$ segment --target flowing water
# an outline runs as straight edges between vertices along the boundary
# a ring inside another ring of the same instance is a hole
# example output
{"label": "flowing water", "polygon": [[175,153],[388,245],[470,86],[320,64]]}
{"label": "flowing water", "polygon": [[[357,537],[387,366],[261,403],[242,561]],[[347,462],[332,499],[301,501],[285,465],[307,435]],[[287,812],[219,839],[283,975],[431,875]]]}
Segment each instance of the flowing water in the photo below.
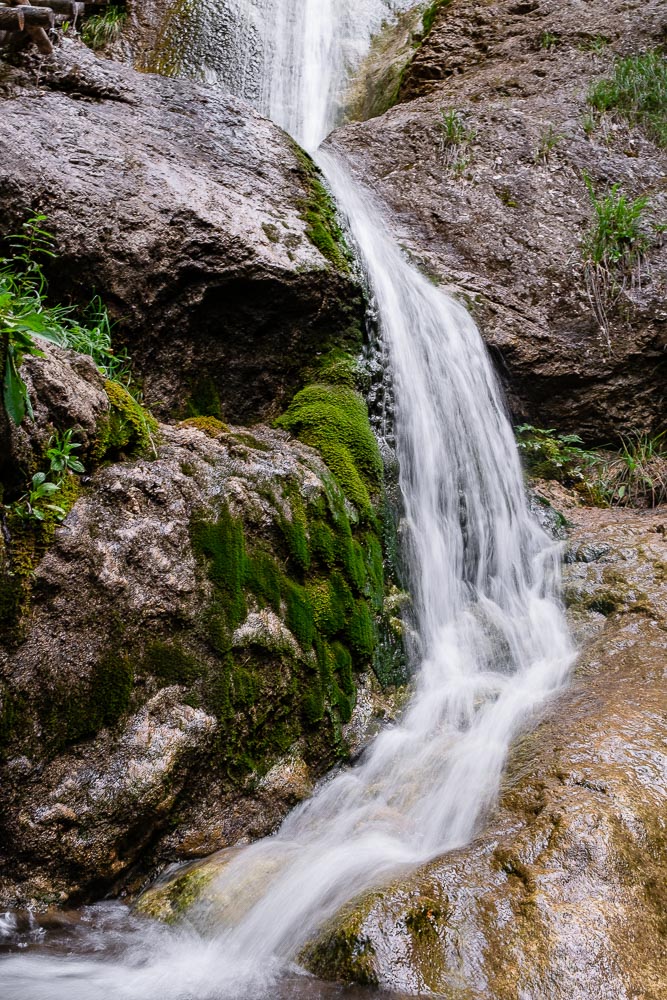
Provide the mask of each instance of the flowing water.
{"label": "flowing water", "polygon": [[[500,393],[478,330],[467,312],[412,268],[388,236],[381,209],[331,152],[315,153],[350,227],[375,300],[382,343],[392,374],[395,398],[394,427],[406,526],[406,560],[413,590],[419,649],[414,695],[400,723],[383,731],[356,767],[338,773],[287,818],[276,835],[230,855],[208,896],[215,901],[193,907],[184,926],[169,929],[119,913],[121,907],[92,908],[71,937],[68,959],[48,953],[57,946],[27,941],[29,954],[9,957],[0,966],[0,986],[7,1000],[96,1000],[178,1000],[182,998],[338,995],[285,970],[319,925],[362,890],[471,839],[496,795],[509,743],[538,706],[564,681],[573,654],[558,601],[559,552],[529,515],[518,456]],[[259,105],[314,153],[335,122],[345,82],[384,17],[401,5],[378,0],[246,0],[245,8],[264,11]],[[272,982],[282,975],[281,993]]]}

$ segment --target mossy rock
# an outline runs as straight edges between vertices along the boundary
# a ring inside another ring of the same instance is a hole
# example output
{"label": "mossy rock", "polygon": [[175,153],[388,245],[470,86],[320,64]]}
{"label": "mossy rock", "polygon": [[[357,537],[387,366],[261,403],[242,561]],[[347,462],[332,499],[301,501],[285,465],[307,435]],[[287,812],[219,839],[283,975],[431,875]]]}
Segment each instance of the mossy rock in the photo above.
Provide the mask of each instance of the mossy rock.
{"label": "mossy rock", "polygon": [[158,426],[157,421],[131,394],[127,389],[115,381],[107,380],[104,387],[110,404],[109,413],[99,429],[97,441],[94,451],[94,459],[99,462],[105,460],[116,460],[123,456],[154,453]]}

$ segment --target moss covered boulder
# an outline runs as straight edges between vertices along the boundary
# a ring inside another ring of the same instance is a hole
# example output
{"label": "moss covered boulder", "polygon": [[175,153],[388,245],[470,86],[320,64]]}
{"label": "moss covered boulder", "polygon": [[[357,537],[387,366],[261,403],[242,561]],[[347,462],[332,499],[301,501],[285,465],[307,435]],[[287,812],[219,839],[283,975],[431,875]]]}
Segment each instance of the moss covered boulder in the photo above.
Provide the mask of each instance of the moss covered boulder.
{"label": "moss covered boulder", "polygon": [[[393,627],[376,507],[382,490],[376,460],[353,467],[373,505],[357,507],[315,450],[281,430],[231,428],[212,417],[190,418],[178,427],[161,426],[153,441],[156,451],[138,459],[103,465],[91,478],[39,560],[19,610],[21,628],[5,634],[0,651],[0,815],[3,870],[0,897],[4,905],[42,905],[99,896],[101,889],[131,888],[167,861],[197,858],[246,838],[270,833],[290,807],[309,793],[317,776],[360,746],[385,709],[379,684],[397,680],[386,637]],[[99,427],[105,446],[137,431],[133,407],[113,395]],[[10,531],[5,553],[18,543]],[[3,573],[5,590],[13,577]]]}

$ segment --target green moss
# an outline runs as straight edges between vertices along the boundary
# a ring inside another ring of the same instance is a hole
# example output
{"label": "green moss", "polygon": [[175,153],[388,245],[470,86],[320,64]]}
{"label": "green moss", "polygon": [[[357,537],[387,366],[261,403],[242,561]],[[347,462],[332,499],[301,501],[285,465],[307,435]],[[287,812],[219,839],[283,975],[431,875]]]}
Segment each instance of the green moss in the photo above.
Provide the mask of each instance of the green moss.
{"label": "green moss", "polygon": [[290,501],[291,519],[283,518],[280,525],[288,547],[290,558],[299,569],[305,571],[310,567],[310,551],[307,533],[307,522],[304,503],[298,490],[293,489],[288,491],[287,499]]}
{"label": "green moss", "polygon": [[212,378],[208,377],[203,377],[192,385],[190,396],[186,406],[186,417],[213,417],[219,421],[223,419],[222,406],[218,389]]}
{"label": "green moss", "polygon": [[308,593],[304,587],[292,581],[286,581],[284,592],[286,611],[286,624],[301,646],[305,651],[311,647],[315,636],[315,629],[314,614]]}
{"label": "green moss", "polygon": [[345,386],[337,386],[321,383],[308,386],[298,393],[285,413],[276,421],[277,425],[293,433],[305,443],[317,449],[347,497],[367,519],[373,517],[371,495],[380,491],[382,480],[382,462],[377,443],[370,426],[367,409],[363,399],[357,392]]}
{"label": "green moss", "polygon": [[156,641],[149,644],[146,648],[142,663],[143,670],[165,681],[169,684],[190,684],[203,675],[205,671],[205,667],[197,658],[186,652],[178,642],[173,641],[169,642]]}
{"label": "green moss", "polygon": [[158,423],[147,410],[118,382],[106,380],[105,389],[110,405],[110,411],[100,427],[93,456],[96,461],[109,460],[117,460],[121,455],[144,454],[154,451],[154,442],[158,429]]}
{"label": "green moss", "polygon": [[351,648],[359,660],[366,661],[372,658],[376,643],[376,631],[371,613],[366,601],[358,600],[348,618],[346,625],[345,634]]}
{"label": "green moss", "polygon": [[208,574],[216,590],[216,605],[223,613],[228,628],[233,629],[244,620],[247,612],[244,590],[247,568],[243,527],[242,523],[231,515],[227,507],[223,507],[216,522],[209,522],[196,518],[191,524],[191,538],[194,550],[198,555],[206,557],[209,562]]}
{"label": "green moss", "polygon": [[306,224],[306,234],[309,240],[334,267],[346,273],[350,271],[350,254],[337,218],[335,206],[324,184],[321,173],[310,156],[294,142],[293,148],[299,162],[302,179],[307,195],[302,207],[302,216]]}
{"label": "green moss", "polygon": [[276,612],[280,612],[281,600],[282,580],[283,576],[273,556],[267,553],[259,551],[248,559],[246,570],[246,584],[251,593],[255,595],[259,600],[260,605],[272,607]]}
{"label": "green moss", "polygon": [[129,708],[134,684],[134,668],[128,655],[111,651],[102,656],[93,669],[89,678],[78,684],[74,682],[56,688],[49,701],[40,712],[45,741],[51,752],[57,752],[69,745],[94,736],[103,728],[116,725]]}
{"label": "green moss", "polygon": [[185,427],[193,427],[201,431],[211,438],[216,439],[229,432],[229,427],[223,422],[217,418],[212,416],[198,416],[194,417],[190,417],[182,421],[181,425]]}
{"label": "green moss", "polygon": [[422,20],[423,27],[422,38],[422,42],[428,37],[435,23],[439,11],[450,4],[452,0],[433,0],[433,2],[428,6],[424,12]]}

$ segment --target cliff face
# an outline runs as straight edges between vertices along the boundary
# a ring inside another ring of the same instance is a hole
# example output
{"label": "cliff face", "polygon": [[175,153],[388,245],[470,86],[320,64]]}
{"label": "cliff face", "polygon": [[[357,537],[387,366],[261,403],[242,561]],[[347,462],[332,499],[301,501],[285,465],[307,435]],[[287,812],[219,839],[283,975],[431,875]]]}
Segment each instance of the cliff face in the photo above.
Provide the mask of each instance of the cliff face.
{"label": "cliff face", "polygon": [[[660,3],[493,2],[484,4],[455,0],[432,6],[430,30],[403,71],[397,105],[381,117],[340,129],[329,142],[343,153],[361,181],[385,202],[396,237],[422,268],[464,301],[474,313],[505,385],[515,419],[580,434],[589,441],[608,442],[629,431],[659,429],[664,419],[667,248],[661,226],[667,207],[664,180],[667,161],[652,132],[616,114],[600,114],[586,99],[593,84],[612,75],[619,58],[658,46],[664,38],[664,12]],[[582,243],[596,219],[584,178],[588,177],[599,202],[618,184],[629,200],[648,196],[643,225],[649,242],[641,264],[606,308],[606,332],[587,291]],[[364,73],[368,80],[393,78],[387,67],[372,64]],[[393,58],[390,42],[377,46],[370,59]]]}

